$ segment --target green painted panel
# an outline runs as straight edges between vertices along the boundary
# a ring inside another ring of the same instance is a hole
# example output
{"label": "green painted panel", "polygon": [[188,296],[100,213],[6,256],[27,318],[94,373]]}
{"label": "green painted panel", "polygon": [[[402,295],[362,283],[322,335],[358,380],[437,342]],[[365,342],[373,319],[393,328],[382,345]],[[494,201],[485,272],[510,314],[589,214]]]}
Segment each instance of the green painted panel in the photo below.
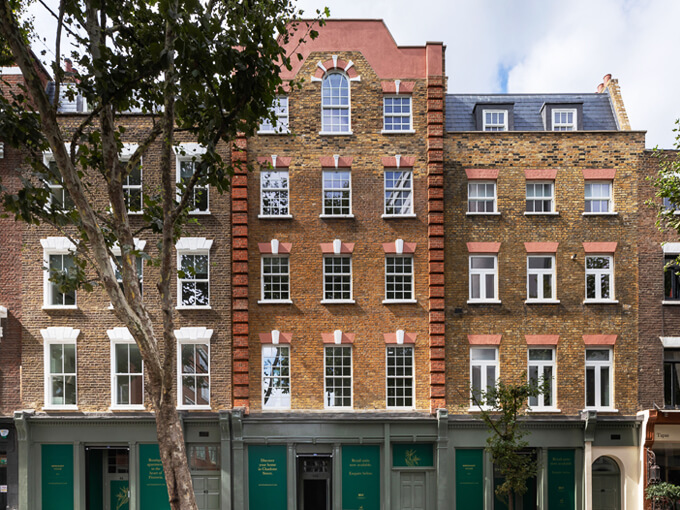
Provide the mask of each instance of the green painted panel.
{"label": "green painted panel", "polygon": [[158,444],[140,444],[139,448],[140,506],[143,509],[152,508],[156,510],[170,509],[167,487],[162,464],[160,457]]}
{"label": "green painted panel", "polygon": [[287,506],[287,454],[285,446],[265,446],[253,445],[248,447],[249,508],[253,510],[265,509],[270,510],[286,510]]}
{"label": "green painted panel", "polygon": [[380,510],[380,446],[342,446],[342,510]]}
{"label": "green painted panel", "polygon": [[42,463],[42,510],[61,510],[74,507],[74,471],[73,444],[43,444],[41,449]]}
{"label": "green painted panel", "polygon": [[129,482],[126,480],[112,480],[110,483],[110,504],[109,508],[112,510],[129,510]]}
{"label": "green painted panel", "polygon": [[433,443],[420,443],[418,444],[393,444],[393,467],[430,467],[434,466]]}
{"label": "green painted panel", "polygon": [[455,473],[456,479],[456,508],[468,510],[484,510],[483,463],[483,449],[456,449],[455,453],[456,465]]}
{"label": "green painted panel", "polygon": [[548,450],[548,503],[550,510],[574,510],[575,506],[575,454],[574,450]]}

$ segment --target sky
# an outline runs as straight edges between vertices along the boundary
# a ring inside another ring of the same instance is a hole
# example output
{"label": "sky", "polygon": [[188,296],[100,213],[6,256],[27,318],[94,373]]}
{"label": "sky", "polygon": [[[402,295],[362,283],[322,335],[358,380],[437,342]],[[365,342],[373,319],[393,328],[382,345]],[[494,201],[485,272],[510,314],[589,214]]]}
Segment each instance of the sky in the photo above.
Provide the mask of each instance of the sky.
{"label": "sky", "polygon": [[[680,0],[344,0],[297,0],[296,4],[308,17],[327,5],[333,19],[382,18],[399,46],[422,45],[429,41],[440,41],[446,45],[446,66],[449,93],[513,93],[594,92],[606,73],[618,79],[632,129],[647,131],[646,147],[673,148],[675,120],[680,118],[680,67],[678,55],[680,48]],[[40,6],[35,6],[36,27],[40,33],[49,33],[47,20]]]}

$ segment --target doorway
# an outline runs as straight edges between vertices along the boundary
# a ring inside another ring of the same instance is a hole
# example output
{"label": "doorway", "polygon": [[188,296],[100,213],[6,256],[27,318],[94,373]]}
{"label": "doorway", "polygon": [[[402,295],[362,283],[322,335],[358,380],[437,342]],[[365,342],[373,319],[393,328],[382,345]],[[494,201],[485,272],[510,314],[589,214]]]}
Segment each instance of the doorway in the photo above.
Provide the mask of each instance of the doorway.
{"label": "doorway", "polygon": [[87,510],[129,510],[129,449],[118,447],[86,447],[86,490]]}
{"label": "doorway", "polygon": [[221,475],[220,462],[220,447],[216,444],[189,444],[187,447],[189,466],[191,473],[193,486],[198,510],[220,510]]}
{"label": "doorway", "polygon": [[621,476],[618,464],[611,457],[601,456],[592,465],[592,510],[621,510]]}
{"label": "doorway", "polygon": [[427,503],[426,472],[400,472],[400,504],[399,508],[402,510],[427,510]]}
{"label": "doorway", "polygon": [[297,460],[298,484],[298,510],[331,510],[331,456],[310,455],[308,456],[299,456]]}

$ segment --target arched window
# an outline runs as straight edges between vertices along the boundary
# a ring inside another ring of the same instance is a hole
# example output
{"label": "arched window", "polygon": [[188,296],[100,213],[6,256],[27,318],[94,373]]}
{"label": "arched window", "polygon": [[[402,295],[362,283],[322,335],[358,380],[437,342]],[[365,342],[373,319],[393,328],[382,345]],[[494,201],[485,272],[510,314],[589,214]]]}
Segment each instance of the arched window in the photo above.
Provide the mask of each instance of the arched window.
{"label": "arched window", "polygon": [[349,79],[342,73],[336,72],[326,73],[323,79],[321,88],[322,102],[322,133],[351,133],[350,110],[350,98]]}

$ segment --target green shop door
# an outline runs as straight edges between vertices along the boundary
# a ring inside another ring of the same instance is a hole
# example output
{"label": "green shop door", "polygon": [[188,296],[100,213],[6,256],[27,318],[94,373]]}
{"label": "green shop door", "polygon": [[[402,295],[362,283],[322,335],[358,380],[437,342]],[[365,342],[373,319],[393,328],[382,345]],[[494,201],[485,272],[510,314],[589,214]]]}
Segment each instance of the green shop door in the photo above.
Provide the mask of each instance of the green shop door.
{"label": "green shop door", "polygon": [[117,447],[86,447],[86,492],[87,510],[129,510],[129,449]]}
{"label": "green shop door", "polygon": [[221,474],[220,467],[220,452],[219,445],[189,444],[187,449],[192,480],[198,510],[220,510],[220,505]]}

